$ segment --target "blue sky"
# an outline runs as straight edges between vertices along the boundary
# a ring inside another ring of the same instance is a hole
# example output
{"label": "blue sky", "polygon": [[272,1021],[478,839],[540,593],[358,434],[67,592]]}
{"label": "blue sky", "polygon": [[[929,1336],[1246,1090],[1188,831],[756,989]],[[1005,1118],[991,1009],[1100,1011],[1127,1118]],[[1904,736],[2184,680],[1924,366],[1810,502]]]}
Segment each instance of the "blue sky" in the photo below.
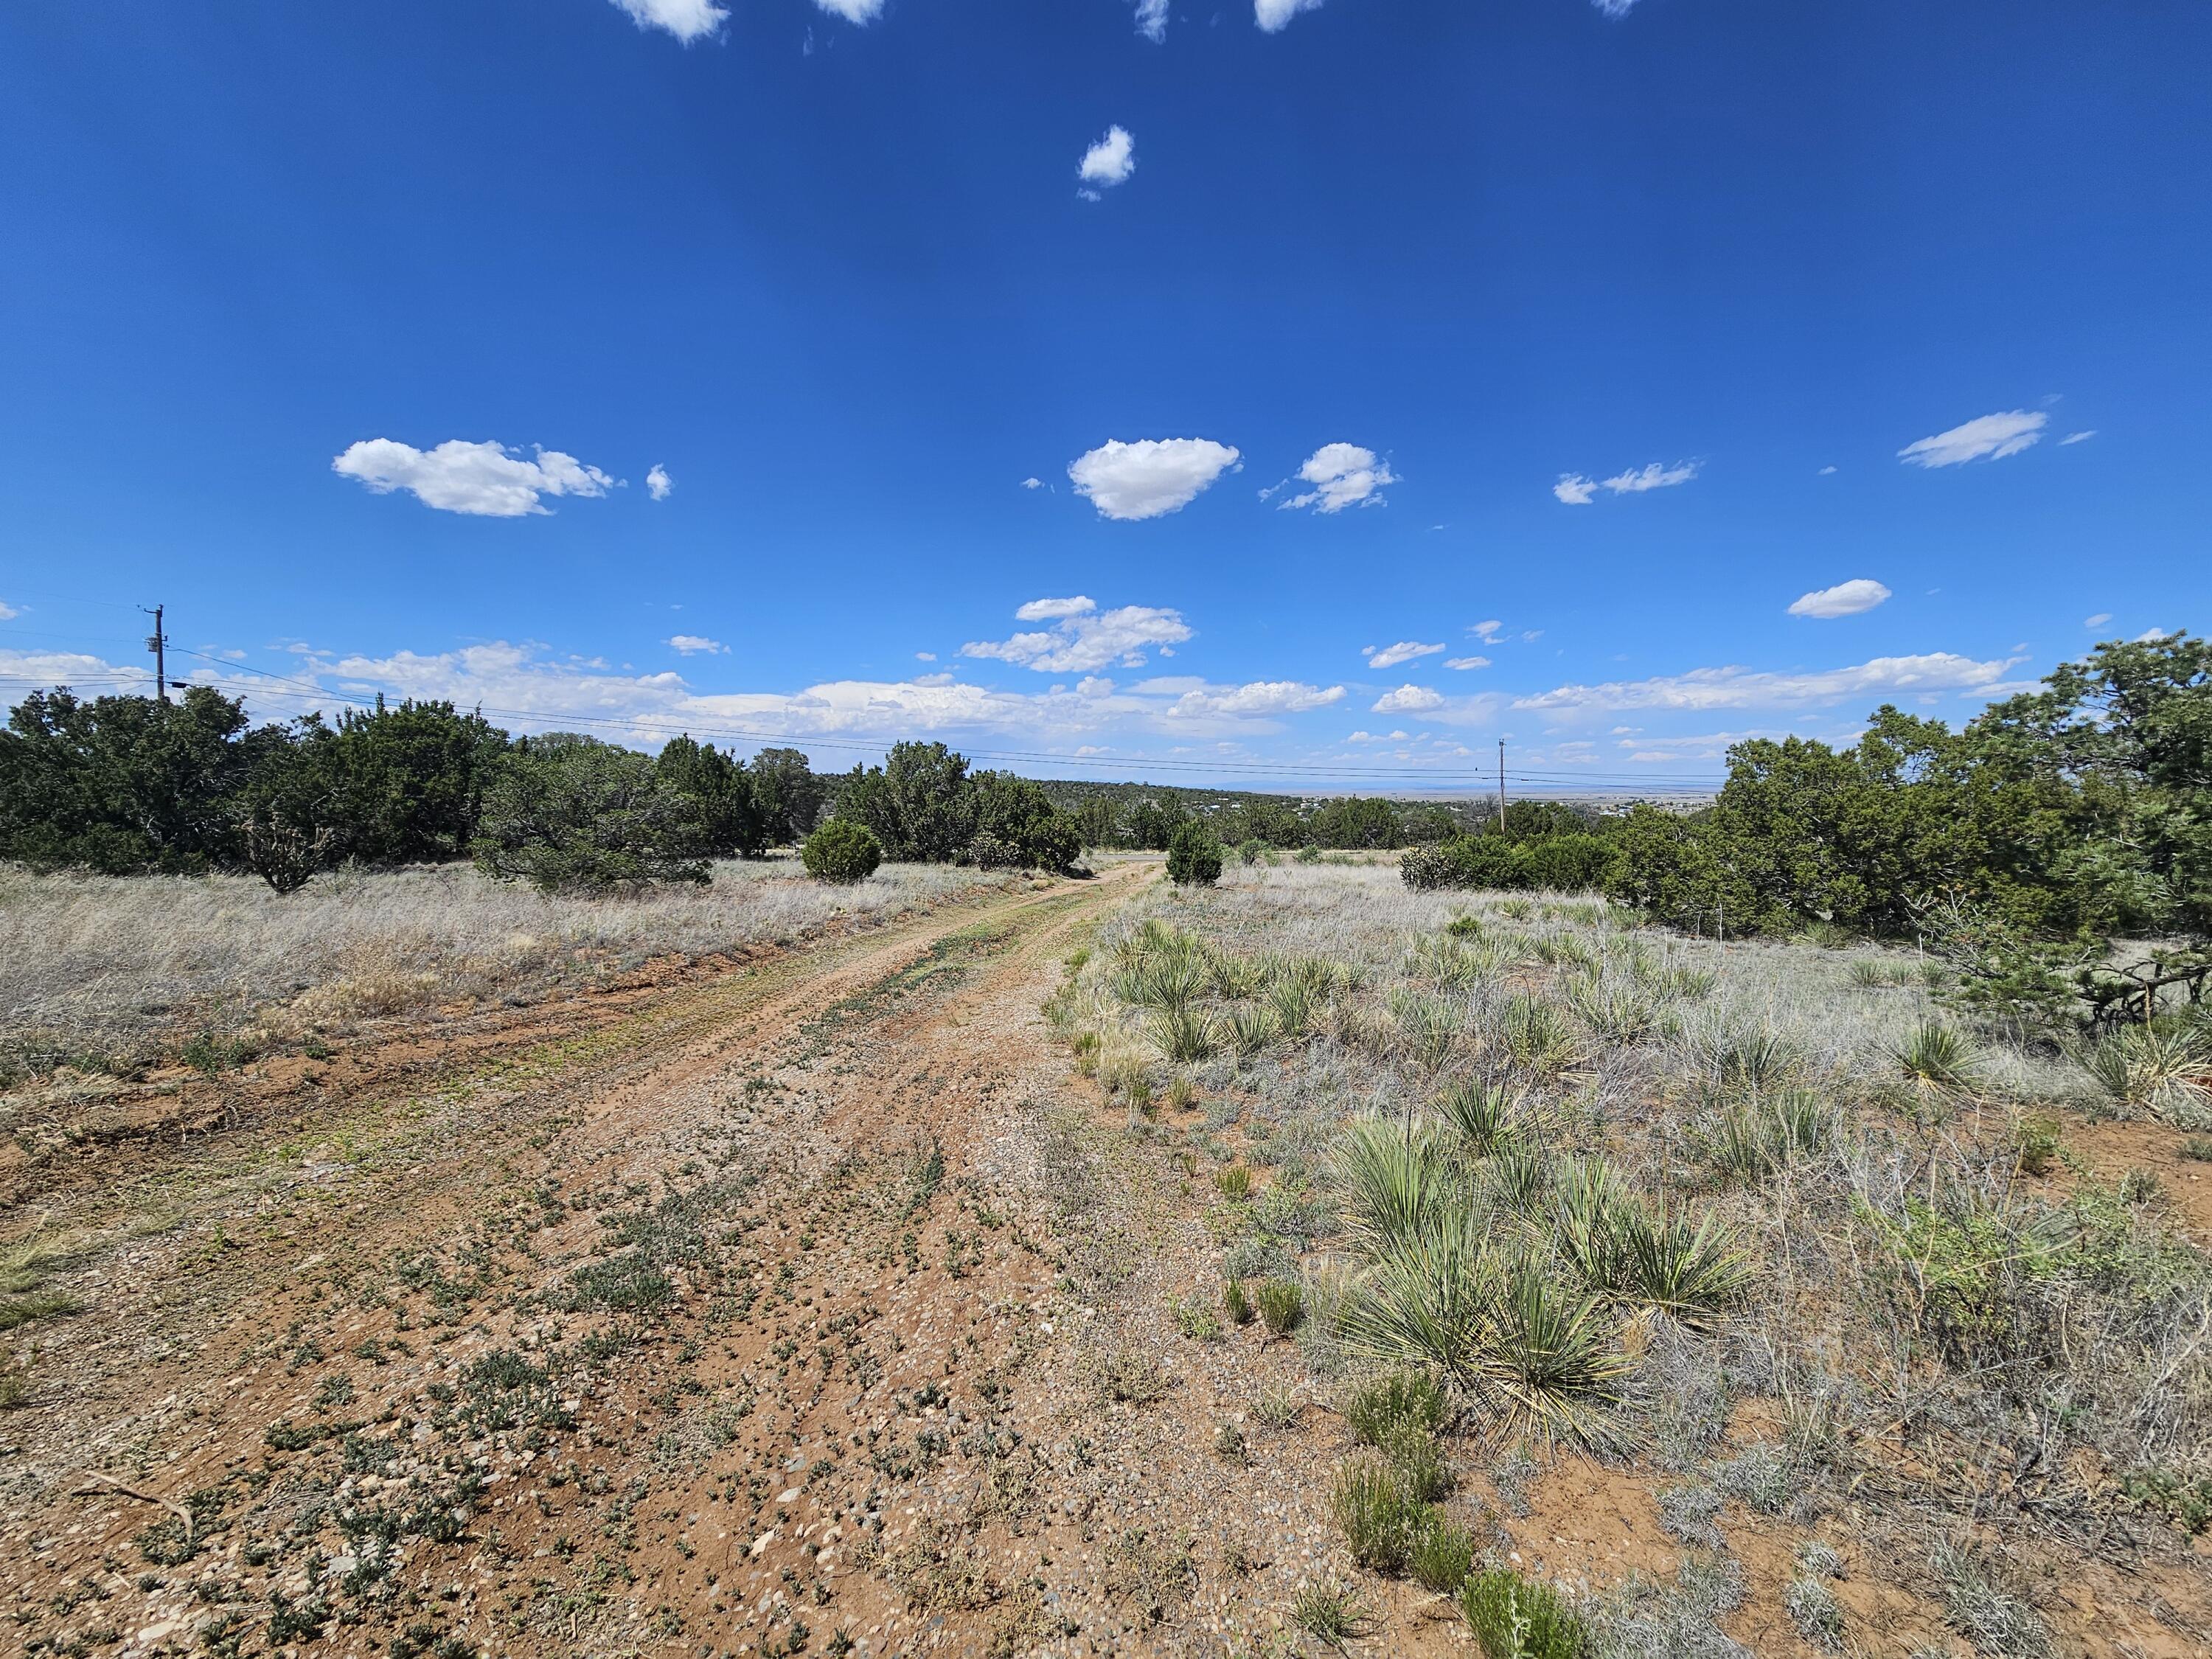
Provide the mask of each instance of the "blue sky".
{"label": "blue sky", "polygon": [[2212,12],[2197,3],[1778,5],[1771,0],[398,0],[374,8],[25,0],[0,14],[0,690],[143,678],[139,603],[167,602],[179,671],[246,688],[270,716],[378,689],[480,702],[511,726],[790,736],[835,766],[905,736],[935,736],[1039,774],[1451,787],[1510,746],[1516,773],[1614,786],[1712,775],[1735,734],[1848,735],[1885,699],[1958,719],[2098,639],[2202,624],[2212,414],[2212,122],[2201,91]]}

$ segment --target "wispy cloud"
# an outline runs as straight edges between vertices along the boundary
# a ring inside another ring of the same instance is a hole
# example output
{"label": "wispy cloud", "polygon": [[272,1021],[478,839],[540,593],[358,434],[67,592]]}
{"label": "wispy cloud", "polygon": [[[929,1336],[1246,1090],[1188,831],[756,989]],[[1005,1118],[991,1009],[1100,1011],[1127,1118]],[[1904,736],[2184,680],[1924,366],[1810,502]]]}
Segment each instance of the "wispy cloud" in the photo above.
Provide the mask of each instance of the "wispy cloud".
{"label": "wispy cloud", "polygon": [[1176,610],[1132,605],[1100,612],[1088,598],[1033,600],[1016,611],[1018,621],[1051,621],[1050,629],[1017,634],[1001,641],[969,641],[960,648],[964,657],[1001,660],[1042,672],[1086,672],[1109,665],[1141,666],[1152,649],[1171,654],[1172,647],[1193,637],[1194,633]]}
{"label": "wispy cloud", "polygon": [[1986,688],[1999,683],[2016,658],[1983,662],[1948,652],[1880,658],[1859,665],[1816,672],[1755,672],[1734,665],[1696,670],[1682,675],[1598,684],[1571,684],[1514,700],[1513,708],[1524,710],[1700,709],[1777,707],[1826,703],[1893,693],[1934,692]]}
{"label": "wispy cloud", "polygon": [[1424,656],[1442,653],[1447,647],[1442,643],[1429,644],[1402,641],[1379,649],[1370,647],[1363,648],[1363,654],[1368,658],[1368,666],[1376,669],[1387,669]]}
{"label": "wispy cloud", "polygon": [[1240,459],[1237,448],[1204,439],[1171,439],[1129,441],[1111,441],[1077,459],[1066,470],[1078,494],[1090,499],[1103,518],[1141,521],[1182,509]]}
{"label": "wispy cloud", "polygon": [[727,647],[717,641],[701,635],[678,634],[667,641],[668,645],[683,655],[720,654],[726,652]]}
{"label": "wispy cloud", "polygon": [[1863,578],[1847,580],[1830,587],[1804,593],[1787,608],[1790,615],[1817,618],[1834,618],[1859,614],[1874,608],[1892,598],[1892,591],[1877,580]]}
{"label": "wispy cloud", "polygon": [[333,471],[383,495],[404,489],[434,508],[470,515],[513,517],[547,513],[539,498],[547,495],[602,496],[619,481],[564,453],[538,447],[532,460],[499,443],[450,440],[427,452],[392,440],[379,439],[356,442],[331,462]]}
{"label": "wispy cloud", "polygon": [[823,10],[839,16],[856,25],[864,25],[881,15],[886,0],[815,0],[816,4]]}
{"label": "wispy cloud", "polygon": [[667,499],[672,492],[674,483],[672,477],[662,465],[656,463],[648,471],[645,481],[649,497],[655,501],[660,501]]}
{"label": "wispy cloud", "polygon": [[710,0],[612,0],[618,8],[631,17],[640,29],[657,28],[664,30],[685,44],[715,33],[728,15],[727,9]]}
{"label": "wispy cloud", "polygon": [[1134,0],[1135,21],[1138,33],[1156,44],[1164,43],[1166,35],[1170,10],[1170,0]]}
{"label": "wispy cloud", "polygon": [[1982,459],[2000,459],[2020,453],[2038,442],[2049,419],[2045,412],[2015,410],[1978,417],[1943,432],[1911,442],[1897,453],[1905,463],[1930,469],[1955,465]]}
{"label": "wispy cloud", "polygon": [[2092,615],[2084,619],[2083,627],[2093,629],[2101,627],[2112,621],[2113,614],[2107,612],[2100,612]]}
{"label": "wispy cloud", "polygon": [[1655,461],[1639,469],[1632,468],[1599,481],[1579,474],[1563,474],[1553,488],[1554,497],[1565,505],[1590,505],[1601,488],[1616,495],[1645,493],[1656,489],[1678,486],[1698,477],[1702,463],[1689,459],[1668,467]]}
{"label": "wispy cloud", "polygon": [[2058,447],[2067,447],[2090,440],[2098,435],[2097,429],[2090,428],[2073,432],[2060,440]]}
{"label": "wispy cloud", "polygon": [[1447,659],[1443,665],[1449,669],[1458,671],[1468,671],[1492,666],[1492,659],[1480,655],[1468,655]]}

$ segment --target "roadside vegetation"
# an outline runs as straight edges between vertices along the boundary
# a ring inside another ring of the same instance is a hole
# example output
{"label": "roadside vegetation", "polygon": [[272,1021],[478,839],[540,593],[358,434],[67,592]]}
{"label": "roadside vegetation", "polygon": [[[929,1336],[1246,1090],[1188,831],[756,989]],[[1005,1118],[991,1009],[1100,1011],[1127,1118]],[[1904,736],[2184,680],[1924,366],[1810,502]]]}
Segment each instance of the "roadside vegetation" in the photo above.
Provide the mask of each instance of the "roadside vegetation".
{"label": "roadside vegetation", "polygon": [[[2118,1113],[2172,1141],[2212,1115],[2212,1078],[2154,1058],[2198,1040],[2191,1019],[2064,1046],[1963,1006],[1958,967],[1911,950],[1687,937],[1599,896],[1413,891],[1390,869],[1231,865],[1218,886],[1164,889],[1104,929],[1047,1007],[1075,1060],[1126,1114],[1131,1133],[1209,1174],[1218,1258],[1209,1303],[1228,1336],[1294,1344],[1315,1394],[1334,1401],[1346,1438],[1327,1503],[1350,1559],[1369,1577],[1310,1607],[1314,1630],[1402,1581],[1451,1598],[1483,1653],[1739,1654],[1727,1627],[1746,1594],[1745,1547],[1798,1561],[1774,1609],[1816,1650],[1873,1641],[1855,1560],[1905,1586],[1929,1625],[1990,1654],[2055,1652],[2053,1585],[2085,1571],[2186,1562],[2212,1511],[2212,1268],[2155,1174],[2092,1166],[2073,1138]],[[1504,1525],[1563,1459],[1629,1472],[1681,1553],[1677,1580],[1548,1583],[1507,1554]]]}

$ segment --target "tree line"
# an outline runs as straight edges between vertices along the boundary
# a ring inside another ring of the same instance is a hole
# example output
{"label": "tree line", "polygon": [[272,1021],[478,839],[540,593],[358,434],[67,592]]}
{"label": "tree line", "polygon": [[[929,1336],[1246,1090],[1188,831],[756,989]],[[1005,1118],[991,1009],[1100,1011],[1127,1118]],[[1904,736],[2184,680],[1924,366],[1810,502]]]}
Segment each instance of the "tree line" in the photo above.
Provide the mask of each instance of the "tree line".
{"label": "tree line", "polygon": [[40,868],[76,867],[109,874],[252,872],[286,893],[340,862],[390,866],[472,859],[495,877],[526,878],[545,889],[588,889],[653,881],[704,881],[714,860],[755,857],[804,841],[830,816],[865,830],[879,858],[1067,869],[1084,844],[1074,823],[1028,780],[979,770],[940,744],[897,744],[882,765],[819,775],[799,750],[769,747],[747,762],[684,735],[651,756],[577,733],[515,736],[447,702],[412,701],[254,726],[241,700],[197,686],[171,703],[137,695],[82,699],[65,688],[33,693],[15,708],[0,738],[0,856]]}
{"label": "tree line", "polygon": [[[2098,1019],[2146,1016],[2169,989],[2197,1003],[2212,973],[2212,641],[2181,635],[2107,644],[2049,674],[2039,689],[1996,702],[1960,728],[1884,705],[1849,748],[1797,738],[1744,741],[1728,751],[1729,779],[1709,807],[1685,816],[1644,805],[1589,830],[1503,842],[1455,838],[1402,863],[1410,885],[1598,887],[1665,924],[1731,936],[1811,934],[1917,939],[1950,960],[1970,1004],[2020,1025],[2046,1024],[2082,1000]],[[2116,937],[2151,942],[2118,966],[2107,948]]]}

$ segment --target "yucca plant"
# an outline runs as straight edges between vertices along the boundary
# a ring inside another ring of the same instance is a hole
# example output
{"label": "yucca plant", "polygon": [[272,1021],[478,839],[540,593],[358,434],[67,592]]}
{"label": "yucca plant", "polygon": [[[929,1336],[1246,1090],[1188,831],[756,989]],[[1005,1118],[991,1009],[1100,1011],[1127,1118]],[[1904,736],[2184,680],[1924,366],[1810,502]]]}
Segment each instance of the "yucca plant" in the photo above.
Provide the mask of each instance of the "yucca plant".
{"label": "yucca plant", "polygon": [[1608,983],[1592,975],[1583,975],[1571,979],[1564,988],[1568,1006],[1594,1036],[1613,1043],[1634,1043],[1655,1035],[1662,1028],[1658,999],[1633,984]]}
{"label": "yucca plant", "polygon": [[1316,1006],[1316,997],[1309,982],[1302,977],[1288,976],[1275,979],[1267,988],[1265,1002],[1279,1031],[1285,1038],[1295,1042],[1305,1035],[1312,1021]]}
{"label": "yucca plant", "polygon": [[1935,1019],[1923,1019],[1904,1042],[1891,1051],[1908,1079],[1923,1090],[1970,1090],[1978,1079],[1979,1059],[1970,1040],[1956,1029]]}
{"label": "yucca plant", "polygon": [[1752,1030],[1730,1030],[1717,1025],[1708,1028],[1700,1042],[1701,1057],[1721,1089],[1759,1096],[1786,1085],[1796,1072],[1800,1059],[1791,1044],[1773,1027],[1763,1024]]}
{"label": "yucca plant", "polygon": [[1578,1066],[1583,1058],[1567,1017],[1557,1004],[1539,997],[1516,995],[1508,1002],[1502,1022],[1502,1040],[1506,1051],[1516,1064],[1530,1071],[1547,1074],[1560,1074]]}
{"label": "yucca plant", "polygon": [[1690,1134],[1708,1164],[1723,1180],[1755,1182],[1820,1150],[1830,1137],[1833,1115],[1809,1090],[1785,1089],[1767,1100],[1726,1103],[1704,1123],[1692,1128]]}
{"label": "yucca plant", "polygon": [[1617,1444],[1620,1436],[1615,1419],[1632,1365],[1598,1298],[1554,1284],[1533,1261],[1515,1266],[1478,1351],[1479,1399],[1486,1406],[1498,1431],[1544,1440],[1571,1442],[1595,1449]]}
{"label": "yucca plant", "polygon": [[1259,963],[1226,951],[1219,951],[1212,955],[1209,965],[1212,988],[1217,995],[1231,1000],[1250,997],[1259,991],[1264,981]]}
{"label": "yucca plant", "polygon": [[1632,1301],[1694,1327],[1705,1324],[1741,1299],[1751,1281],[1753,1267],[1729,1229],[1709,1212],[1692,1226],[1687,1216],[1662,1211],[1656,1214],[1638,1205],[1615,1213],[1614,1261],[1618,1290]]}
{"label": "yucca plant", "polygon": [[1410,1060],[1425,1071],[1434,1073],[1444,1065],[1462,1034],[1462,1019],[1456,1008],[1432,998],[1394,999],[1393,1013],[1397,1030],[1397,1044]]}
{"label": "yucca plant", "polygon": [[1453,1185],[1434,1130],[1425,1124],[1415,1126],[1372,1116],[1356,1121],[1340,1140],[1334,1160],[1334,1178],[1345,1194],[1354,1230],[1370,1240],[1413,1237],[1423,1233],[1453,1201]]}
{"label": "yucca plant", "polygon": [[1847,977],[1855,988],[1877,990],[1888,988],[1893,981],[1887,966],[1879,960],[1863,957],[1851,959],[1847,969]]}
{"label": "yucca plant", "polygon": [[1165,1006],[1152,1022],[1152,1035],[1154,1043],[1169,1060],[1180,1064],[1191,1064],[1211,1058],[1219,1048],[1219,1033],[1214,1018],[1202,1011],[1182,1005]]}
{"label": "yucca plant", "polygon": [[1522,1096],[1498,1083],[1480,1079],[1465,1079],[1443,1091],[1435,1101],[1435,1111],[1454,1141],[1454,1151],[1465,1159],[1484,1159],[1527,1137],[1536,1116]]}
{"label": "yucca plant", "polygon": [[1522,1217],[1533,1217],[1545,1206],[1552,1191],[1554,1175],[1553,1162],[1540,1147],[1516,1141],[1502,1146],[1486,1163],[1482,1171],[1482,1189],[1496,1208]]}
{"label": "yucca plant", "polygon": [[1239,1006],[1230,1010],[1224,1018],[1224,1028],[1227,1041],[1238,1054],[1248,1057],[1261,1052],[1275,1036],[1277,1027],[1273,1013],[1267,1006]]}
{"label": "yucca plant", "polygon": [[2078,1062],[2120,1108],[2189,1117],[2212,1106],[2212,1045],[2199,1030],[2166,1020],[2123,1029],[2077,1054]]}

